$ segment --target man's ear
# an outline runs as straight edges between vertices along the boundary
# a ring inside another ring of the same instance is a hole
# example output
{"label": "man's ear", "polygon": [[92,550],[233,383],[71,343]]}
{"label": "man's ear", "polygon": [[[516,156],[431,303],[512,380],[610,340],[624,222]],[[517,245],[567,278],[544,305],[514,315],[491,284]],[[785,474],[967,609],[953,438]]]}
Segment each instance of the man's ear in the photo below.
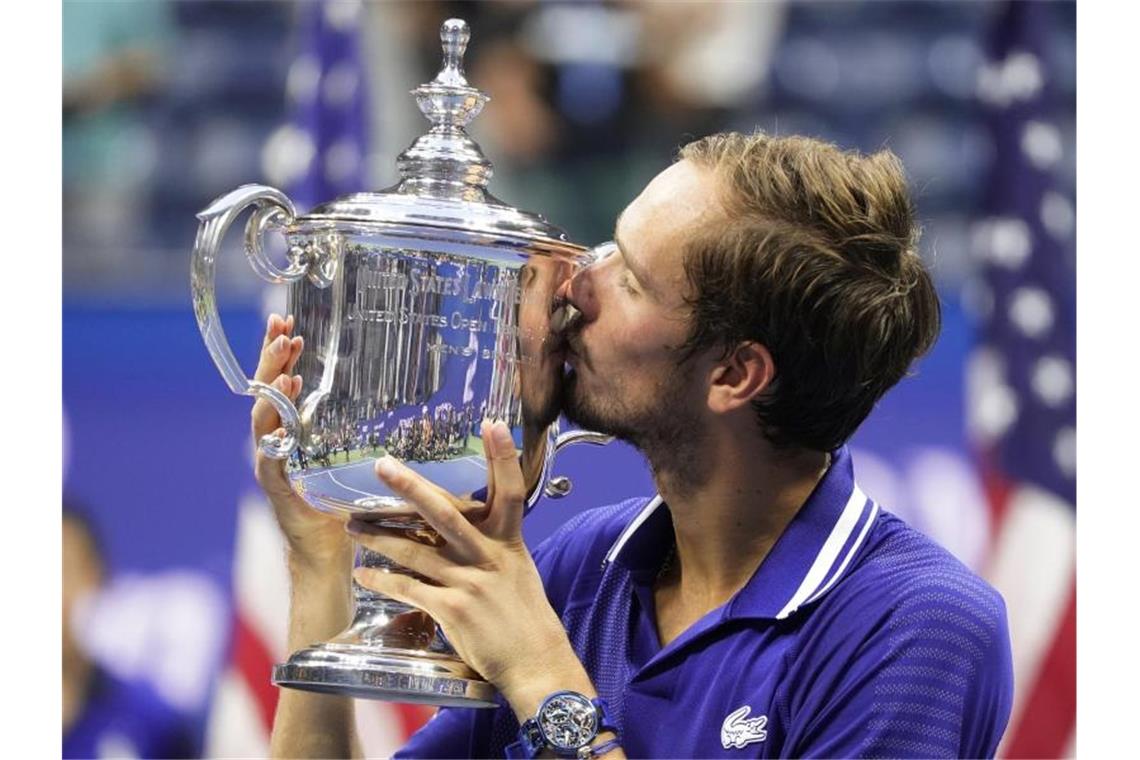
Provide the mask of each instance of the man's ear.
{"label": "man's ear", "polygon": [[711,373],[708,400],[709,409],[715,413],[727,413],[746,405],[766,390],[775,378],[776,368],[771,354],[763,344],[750,341],[739,344],[714,366]]}

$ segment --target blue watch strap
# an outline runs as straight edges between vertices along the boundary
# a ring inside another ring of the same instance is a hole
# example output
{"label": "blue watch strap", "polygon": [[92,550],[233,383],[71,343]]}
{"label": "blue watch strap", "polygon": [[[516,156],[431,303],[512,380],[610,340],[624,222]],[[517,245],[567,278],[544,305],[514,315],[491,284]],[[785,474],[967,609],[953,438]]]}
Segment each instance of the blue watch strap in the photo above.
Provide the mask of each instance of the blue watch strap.
{"label": "blue watch strap", "polygon": [[517,758],[523,760],[529,760],[538,756],[545,744],[536,719],[531,717],[520,726],[517,740],[505,747],[506,758]]}
{"label": "blue watch strap", "polygon": [[608,730],[616,734],[618,733],[617,727],[613,723],[610,718],[608,705],[603,698],[598,697],[591,700],[598,712],[598,733]]}

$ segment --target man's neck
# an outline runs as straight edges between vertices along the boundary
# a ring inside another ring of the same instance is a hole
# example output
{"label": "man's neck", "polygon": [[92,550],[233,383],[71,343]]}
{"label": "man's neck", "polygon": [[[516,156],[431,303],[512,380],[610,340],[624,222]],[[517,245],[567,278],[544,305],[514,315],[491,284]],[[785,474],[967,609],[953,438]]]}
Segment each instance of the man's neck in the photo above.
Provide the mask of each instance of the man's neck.
{"label": "man's neck", "polygon": [[722,604],[745,585],[825,473],[830,459],[826,453],[806,451],[787,453],[776,450],[759,438],[742,445],[741,431],[724,431],[705,437],[698,452],[693,452],[705,477],[698,483],[673,477],[670,471],[654,469],[657,489],[670,509],[677,543],[676,557],[660,582],[674,588],[676,599],[686,607],[710,610]]}

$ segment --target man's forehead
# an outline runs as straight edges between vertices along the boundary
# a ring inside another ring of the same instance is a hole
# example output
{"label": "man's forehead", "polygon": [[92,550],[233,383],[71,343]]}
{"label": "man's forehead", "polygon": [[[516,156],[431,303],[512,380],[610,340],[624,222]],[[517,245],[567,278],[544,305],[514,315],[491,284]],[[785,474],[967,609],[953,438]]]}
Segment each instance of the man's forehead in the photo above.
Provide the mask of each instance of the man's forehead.
{"label": "man's forehead", "polygon": [[674,221],[677,227],[683,227],[724,214],[724,210],[718,199],[716,177],[711,171],[687,161],[678,161],[659,173],[622,212],[619,220],[627,220],[631,222],[646,221]]}
{"label": "man's forehead", "polygon": [[[653,268],[658,271],[664,262],[663,252],[679,253],[694,233],[725,214],[718,199],[716,180],[712,172],[684,160],[673,164],[656,176],[637,197],[623,210],[615,226],[615,239],[619,240],[625,253],[638,259],[645,266],[651,265],[646,259],[653,259]],[[675,259],[679,274],[681,261],[679,256],[668,256],[670,260]]]}

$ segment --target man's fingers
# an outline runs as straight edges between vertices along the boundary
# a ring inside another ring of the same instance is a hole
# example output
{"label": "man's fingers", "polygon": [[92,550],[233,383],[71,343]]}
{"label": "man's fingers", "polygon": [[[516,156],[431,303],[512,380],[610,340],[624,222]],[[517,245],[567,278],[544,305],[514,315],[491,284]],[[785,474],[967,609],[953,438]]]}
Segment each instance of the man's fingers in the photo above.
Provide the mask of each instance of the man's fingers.
{"label": "man's fingers", "polygon": [[477,559],[483,555],[481,545],[482,535],[456,507],[451,496],[390,455],[385,455],[376,460],[375,473],[392,491],[412,504],[428,524],[436,530],[445,541],[468,558]]}
{"label": "man's fingers", "polygon": [[290,339],[288,355],[282,371],[287,374],[292,372],[299,358],[304,346],[304,340],[302,336],[295,336]]}
{"label": "man's fingers", "polygon": [[398,565],[434,581],[446,584],[449,579],[448,571],[454,569],[454,565],[448,562],[441,556],[438,548],[410,538],[405,531],[380,527],[367,521],[353,519],[346,524],[345,529],[361,545],[385,557]]}
{"label": "man's fingers", "polygon": [[264,351],[272,341],[282,335],[287,335],[291,334],[294,324],[293,315],[283,318],[279,315],[275,313],[271,313],[267,320],[266,331],[261,348]]}
{"label": "man's fingers", "polygon": [[[276,409],[268,400],[259,397],[254,404],[251,413],[251,422],[254,435],[258,437],[274,430],[281,424],[280,417]],[[271,383],[273,387],[293,400],[298,396],[301,389],[301,376],[278,375]]]}
{"label": "man's fingers", "polygon": [[487,487],[485,500],[488,507],[494,503],[495,487],[495,474],[492,462],[492,455],[491,450],[493,445],[491,439],[492,421],[485,419],[480,422],[480,432],[484,455],[487,467]]}
{"label": "man's fingers", "polygon": [[259,360],[253,379],[263,382],[269,382],[284,371],[287,362],[290,356],[290,340],[288,336],[281,334],[267,344],[260,354]]}
{"label": "man's fingers", "polygon": [[262,351],[264,351],[271,341],[280,335],[288,322],[275,313],[271,313],[268,318],[267,322],[266,331],[262,346]]}
{"label": "man's fingers", "polygon": [[[255,445],[255,477],[270,498],[293,498],[297,495],[293,490],[286,475],[285,461],[266,457]],[[283,438],[287,432],[282,428],[278,428],[271,433],[278,438]],[[255,434],[255,443],[260,434]]]}
{"label": "man's fingers", "polygon": [[396,600],[416,607],[435,617],[434,611],[439,609],[439,605],[443,592],[442,588],[432,586],[406,574],[389,572],[379,569],[359,567],[353,571],[353,577],[356,582],[365,587]]}
{"label": "man's fingers", "polygon": [[526,492],[525,482],[518,456],[508,427],[504,421],[497,421],[489,426],[489,434],[484,436],[484,449],[487,457],[489,481],[494,483],[493,495],[489,489],[489,515],[486,522],[488,533],[498,538],[512,538],[520,532]]}
{"label": "man's fingers", "polygon": [[271,314],[268,320],[266,333],[253,379],[263,382],[269,382],[282,373],[290,374],[303,349],[303,340],[300,336],[290,337],[293,326],[293,318],[291,314],[286,320],[275,314]]}

